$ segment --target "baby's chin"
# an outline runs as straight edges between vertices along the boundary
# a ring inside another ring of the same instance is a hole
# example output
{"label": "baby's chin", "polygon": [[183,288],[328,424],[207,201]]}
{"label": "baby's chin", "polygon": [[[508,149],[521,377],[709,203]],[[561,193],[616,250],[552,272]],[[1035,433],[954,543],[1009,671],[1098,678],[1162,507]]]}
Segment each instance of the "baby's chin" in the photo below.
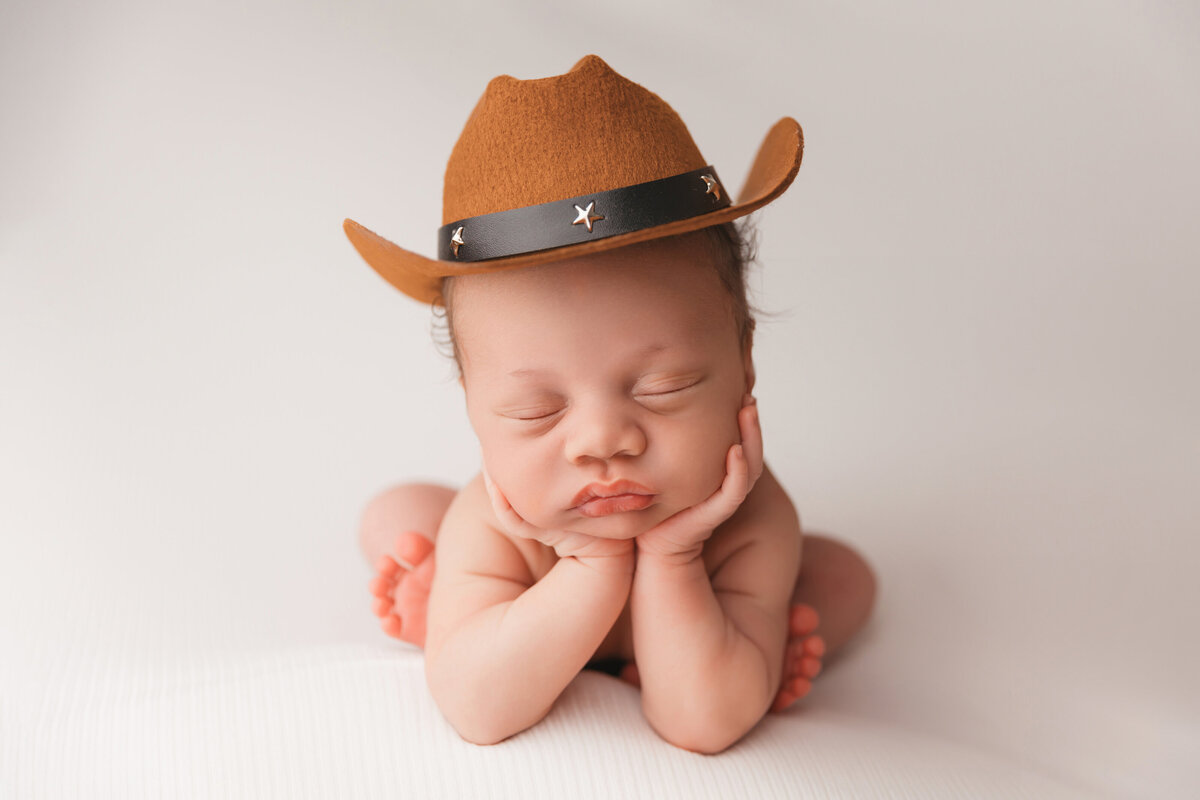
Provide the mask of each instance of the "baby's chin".
{"label": "baby's chin", "polygon": [[632,539],[650,530],[675,512],[656,504],[642,510],[614,513],[599,517],[585,517],[578,514],[564,526],[568,530],[600,538],[619,540]]}

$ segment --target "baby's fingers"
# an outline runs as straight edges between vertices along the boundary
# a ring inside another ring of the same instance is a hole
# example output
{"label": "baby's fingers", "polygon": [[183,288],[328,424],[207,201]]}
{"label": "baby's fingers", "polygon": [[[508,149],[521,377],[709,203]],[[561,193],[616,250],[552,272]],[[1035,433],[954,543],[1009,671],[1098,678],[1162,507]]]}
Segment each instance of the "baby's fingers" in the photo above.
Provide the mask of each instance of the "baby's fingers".
{"label": "baby's fingers", "polygon": [[748,493],[750,488],[749,469],[742,444],[734,444],[727,453],[726,475],[720,487],[706,500],[691,509],[688,522],[711,530],[729,518],[740,505]]}
{"label": "baby's fingers", "polygon": [[745,444],[732,445],[727,456],[727,473],[719,492],[727,509],[731,515],[747,496],[752,485],[751,470]]}
{"label": "baby's fingers", "polygon": [[750,478],[749,483],[751,488],[763,472],[763,445],[761,428],[757,403],[753,395],[747,394],[742,408],[739,414],[739,427],[741,439]]}
{"label": "baby's fingers", "polygon": [[504,516],[511,511],[511,506],[490,477],[485,466],[482,470],[485,485],[493,511],[497,517],[503,520]]}
{"label": "baby's fingers", "polygon": [[532,527],[516,512],[498,487],[492,480],[484,467],[482,472],[493,511],[501,525],[511,534],[528,538],[533,538],[528,529]]}

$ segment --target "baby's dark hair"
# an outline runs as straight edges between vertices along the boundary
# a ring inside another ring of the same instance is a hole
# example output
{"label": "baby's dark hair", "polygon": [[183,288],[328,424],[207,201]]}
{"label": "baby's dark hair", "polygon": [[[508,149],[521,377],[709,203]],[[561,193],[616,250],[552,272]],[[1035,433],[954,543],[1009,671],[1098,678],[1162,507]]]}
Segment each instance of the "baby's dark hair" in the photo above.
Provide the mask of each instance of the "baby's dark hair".
{"label": "baby's dark hair", "polygon": [[[751,346],[756,323],[755,314],[762,313],[750,305],[747,298],[746,275],[748,267],[755,261],[757,254],[757,232],[747,215],[737,222],[732,221],[677,235],[671,238],[703,236],[713,255],[717,273],[730,301],[730,306],[743,349]],[[442,282],[440,295],[433,305],[433,336],[439,350],[448,358],[453,359],[459,378],[462,373],[461,353],[453,331],[453,277],[445,277]]]}

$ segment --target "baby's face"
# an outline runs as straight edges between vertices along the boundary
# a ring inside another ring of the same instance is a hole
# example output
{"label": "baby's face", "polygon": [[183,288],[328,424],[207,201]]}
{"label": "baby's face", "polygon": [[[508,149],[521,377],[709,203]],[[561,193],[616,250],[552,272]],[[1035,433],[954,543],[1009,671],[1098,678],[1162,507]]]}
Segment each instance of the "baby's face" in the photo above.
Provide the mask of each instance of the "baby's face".
{"label": "baby's face", "polygon": [[[654,241],[548,265],[455,279],[453,324],[461,354],[468,415],[481,444],[486,470],[520,515],[542,529],[563,529],[610,538],[632,538],[675,513],[708,498],[723,482],[727,450],[740,439],[736,418],[744,394],[753,387],[753,370],[748,352],[743,353],[727,298],[701,235]],[[590,484],[601,484],[610,494],[630,488],[611,485],[620,480],[638,485],[616,499],[578,502]]]}

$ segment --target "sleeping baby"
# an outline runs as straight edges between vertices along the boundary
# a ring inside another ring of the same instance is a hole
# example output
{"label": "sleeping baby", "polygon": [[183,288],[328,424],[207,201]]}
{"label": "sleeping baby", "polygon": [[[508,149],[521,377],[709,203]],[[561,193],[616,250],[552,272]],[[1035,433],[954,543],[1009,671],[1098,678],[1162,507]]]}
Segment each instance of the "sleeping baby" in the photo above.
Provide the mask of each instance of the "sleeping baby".
{"label": "sleeping baby", "polygon": [[581,669],[603,669],[640,688],[644,717],[663,740],[695,752],[718,753],[745,735],[769,711],[782,711],[808,692],[823,663],[864,625],[875,601],[873,572],[854,550],[829,538],[803,536],[798,513],[764,460],[752,351],[754,328],[743,277],[752,254],[734,221],[778,197],[794,179],[802,153],[801,128],[787,117],[770,129],[735,205],[680,120],[658,96],[622,77],[596,56],[587,56],[565,75],[536,80],[495,77],[471,115],[447,166],[437,259],[425,259],[346,219],[345,232],[369,264],[398,289],[442,312],[482,463],[479,474],[459,490],[424,484],[397,485],[372,500],[363,514],[360,544],[377,573],[369,585],[386,633],[424,648],[426,682],[445,719],[469,742],[493,744],[538,723]]}

